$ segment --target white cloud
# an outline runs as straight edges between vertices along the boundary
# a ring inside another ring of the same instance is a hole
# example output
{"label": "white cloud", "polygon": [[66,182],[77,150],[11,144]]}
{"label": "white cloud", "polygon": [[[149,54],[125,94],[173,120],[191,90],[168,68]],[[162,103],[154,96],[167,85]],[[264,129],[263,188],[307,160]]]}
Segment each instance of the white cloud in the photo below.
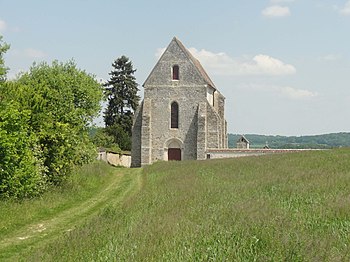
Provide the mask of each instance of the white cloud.
{"label": "white cloud", "polygon": [[10,49],[8,54],[16,57],[27,58],[43,58],[47,56],[48,55],[44,52],[40,50],[31,48],[27,48],[27,49],[20,50],[18,49]]}
{"label": "white cloud", "polygon": [[289,16],[291,14],[290,11],[289,7],[281,6],[277,5],[273,5],[273,6],[268,7],[263,10],[262,11],[262,15],[266,17],[272,18],[283,17]]}
{"label": "white cloud", "polygon": [[318,96],[319,94],[318,93],[303,89],[299,89],[288,86],[276,86],[268,85],[252,84],[245,87],[246,88],[256,91],[267,92],[284,97],[289,99],[296,100],[300,100],[313,98]]}
{"label": "white cloud", "polygon": [[340,14],[345,15],[350,15],[350,0],[349,0],[345,3],[344,7],[339,9]]}
{"label": "white cloud", "polygon": [[30,58],[41,58],[46,57],[46,55],[43,51],[35,49],[29,48],[28,48],[24,50],[24,55]]}
{"label": "white cloud", "polygon": [[221,75],[286,75],[293,74],[297,71],[293,65],[286,64],[279,60],[270,56],[261,54],[253,56],[244,56],[240,58],[234,59],[222,52],[218,53],[214,53],[203,49],[200,51],[194,48],[190,48],[189,51],[201,62],[204,67],[214,74]]}
{"label": "white cloud", "polygon": [[291,87],[281,87],[276,90],[278,91],[283,95],[289,98],[294,99],[301,99],[310,98],[318,96],[318,93],[307,90],[293,88]]}
{"label": "white cloud", "polygon": [[320,60],[329,62],[332,61],[336,61],[340,59],[341,59],[341,55],[337,54],[328,54],[320,58]]}
{"label": "white cloud", "polygon": [[2,32],[6,31],[7,27],[7,26],[6,22],[0,19],[0,32]]}
{"label": "white cloud", "polygon": [[245,62],[241,65],[242,67],[243,72],[251,74],[255,74],[278,75],[283,75],[294,74],[296,71],[295,67],[291,65],[283,63],[283,62],[275,58],[265,55],[260,54],[253,57],[252,61],[249,61]]}
{"label": "white cloud", "polygon": [[[296,74],[296,69],[293,65],[287,64],[278,59],[272,57],[268,55],[260,54],[253,56],[243,56],[239,58],[232,58],[223,52],[215,53],[208,51],[204,49],[198,50],[192,47],[188,49],[194,57],[198,59],[203,66],[210,74],[230,76],[255,75],[271,75],[269,76],[287,75]],[[162,55],[166,48],[158,48],[155,55],[158,59]]]}

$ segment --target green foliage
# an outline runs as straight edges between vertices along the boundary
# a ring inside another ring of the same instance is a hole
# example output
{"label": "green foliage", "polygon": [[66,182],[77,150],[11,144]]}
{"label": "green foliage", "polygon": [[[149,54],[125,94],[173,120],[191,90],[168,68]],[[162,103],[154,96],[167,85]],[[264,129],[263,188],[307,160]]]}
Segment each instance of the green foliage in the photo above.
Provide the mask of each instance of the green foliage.
{"label": "green foliage", "polygon": [[8,44],[4,43],[2,39],[3,38],[0,34],[0,85],[1,83],[1,82],[5,81],[6,77],[6,72],[7,74],[8,69],[5,65],[4,59],[3,56],[8,50],[11,47]]}
{"label": "green foliage", "polygon": [[23,108],[31,110],[31,118],[30,125],[33,132],[37,135],[44,158],[44,163],[48,170],[48,178],[50,183],[59,184],[71,173],[73,165],[88,162],[92,154],[92,147],[88,145],[89,141],[87,134],[87,126],[99,110],[99,103],[102,97],[102,91],[100,86],[92,76],[77,68],[74,62],[62,63],[55,61],[50,66],[46,63],[35,64],[31,67],[29,72],[22,75],[17,81],[21,88],[19,98],[22,104]]}
{"label": "green foliage", "polygon": [[[88,162],[95,158],[96,150],[88,138],[87,128],[93,117],[98,113],[102,96],[102,89],[93,76],[77,68],[74,62],[62,63],[55,61],[50,66],[46,63],[34,64],[29,71],[14,81],[3,82],[0,87],[1,101],[1,113],[0,124],[2,131],[2,142],[7,151],[0,158],[2,163],[8,158],[17,165],[6,165],[2,167],[7,178],[0,181],[2,190],[0,195],[4,197],[12,196],[23,197],[37,195],[50,184],[60,184],[70,175],[74,166]],[[8,185],[11,181],[12,188],[19,187],[28,193],[13,193]],[[25,179],[31,186],[21,187]],[[12,120],[18,122],[18,126],[10,124]],[[23,177],[22,181],[17,177]],[[20,172],[17,176],[16,172]]]}
{"label": "green foliage", "polygon": [[106,127],[106,133],[110,135],[114,138],[114,144],[118,145],[122,150],[131,150],[131,138],[127,132],[121,126],[117,124],[114,125]]}
{"label": "green foliage", "polygon": [[[268,136],[264,135],[248,134],[244,136],[250,141],[250,148],[262,148],[267,143],[270,148],[295,149],[311,148],[316,149],[321,149],[341,147],[350,147],[350,133],[333,133],[329,134],[309,136],[274,136],[270,135]],[[230,148],[236,148],[236,142],[241,135],[235,134],[228,134],[228,143]]]}
{"label": "green foliage", "polygon": [[18,82],[28,87],[31,92],[29,95],[34,96],[27,104],[37,116],[35,120],[42,122],[44,117],[51,120],[53,119],[59,122],[71,124],[71,126],[76,125],[80,129],[85,128],[90,121],[96,116],[100,108],[99,103],[102,97],[102,90],[99,83],[95,80],[93,76],[77,68],[75,63],[72,61],[65,63],[61,63],[55,61],[50,65],[44,62],[39,64],[35,64],[30,68],[29,72],[22,75],[18,80]]}
{"label": "green foliage", "polygon": [[3,56],[5,52],[9,49],[9,45],[2,42],[2,36],[0,36],[0,199],[11,198],[17,199],[36,196],[43,192],[46,188],[46,170],[43,164],[42,157],[42,152],[38,144],[37,138],[35,134],[31,132],[30,122],[31,110],[23,110],[19,101],[16,101],[17,89],[12,93],[8,93],[7,89],[10,85],[5,82],[8,68],[5,66]]}
{"label": "green foliage", "polygon": [[34,134],[30,132],[29,122],[30,112],[29,110],[20,111],[18,103],[12,101],[9,103],[0,102],[0,160],[0,194],[1,198],[20,198],[37,196],[44,191],[46,179],[45,169],[41,160],[42,152],[38,147],[36,138]]}
{"label": "green foliage", "polygon": [[[135,70],[133,68],[132,62],[127,57],[123,56],[114,61],[112,65],[113,69],[110,73],[110,78],[105,85],[105,95],[108,101],[107,107],[104,113],[104,120],[107,128],[107,132],[115,137],[115,142],[124,150],[130,150],[132,127],[134,113],[138,105],[140,98],[137,94],[139,90],[137,86],[136,79],[134,76]],[[117,127],[118,130],[114,131],[112,129]]]}
{"label": "green foliage", "polygon": [[110,133],[106,131],[106,128],[99,127],[94,129],[94,134],[91,135],[91,139],[95,146],[97,147],[104,148],[107,150],[113,151],[113,152],[117,153],[121,153],[121,149],[119,148],[118,144],[115,143],[115,137],[111,135],[110,134]]}

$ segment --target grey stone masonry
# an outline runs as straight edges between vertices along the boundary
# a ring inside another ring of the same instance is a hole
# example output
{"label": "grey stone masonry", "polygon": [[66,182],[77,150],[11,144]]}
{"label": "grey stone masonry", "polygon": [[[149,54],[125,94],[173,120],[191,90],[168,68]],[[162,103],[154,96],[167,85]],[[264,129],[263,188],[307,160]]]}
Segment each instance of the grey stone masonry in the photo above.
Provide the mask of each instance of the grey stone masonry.
{"label": "grey stone masonry", "polygon": [[[224,117],[224,108],[225,98],[217,89],[197,59],[194,58],[178,39],[174,37],[144,83],[144,99],[135,113],[132,140],[132,166],[135,167],[147,165],[160,160],[173,160],[174,151],[181,152],[178,158],[182,160],[205,159],[207,149],[222,149],[227,148],[227,129]],[[171,106],[176,103],[178,111]],[[172,126],[171,121],[176,121],[176,125]]]}

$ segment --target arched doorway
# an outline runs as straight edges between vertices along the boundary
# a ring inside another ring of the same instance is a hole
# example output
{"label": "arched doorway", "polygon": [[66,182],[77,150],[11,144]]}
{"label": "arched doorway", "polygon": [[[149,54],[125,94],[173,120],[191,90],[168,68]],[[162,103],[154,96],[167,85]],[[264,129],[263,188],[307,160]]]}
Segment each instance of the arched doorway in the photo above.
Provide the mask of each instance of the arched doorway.
{"label": "arched doorway", "polygon": [[165,160],[172,161],[181,161],[182,159],[182,143],[180,140],[176,139],[172,139],[167,143],[166,150],[167,154]]}
{"label": "arched doorway", "polygon": [[168,161],[174,160],[178,161],[181,161],[181,149],[179,148],[168,148]]}

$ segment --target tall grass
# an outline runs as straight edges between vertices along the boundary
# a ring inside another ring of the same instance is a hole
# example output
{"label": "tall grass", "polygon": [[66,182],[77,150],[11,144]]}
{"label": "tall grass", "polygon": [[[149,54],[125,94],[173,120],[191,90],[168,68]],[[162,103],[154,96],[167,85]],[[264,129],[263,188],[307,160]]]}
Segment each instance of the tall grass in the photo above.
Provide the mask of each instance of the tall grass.
{"label": "tall grass", "polygon": [[36,221],[53,217],[60,212],[80,203],[89,198],[98,192],[114,178],[110,175],[113,170],[106,164],[99,162],[95,162],[95,163],[76,168],[74,173],[61,187],[57,188],[53,187],[49,192],[45,193],[42,197],[20,201],[0,201],[0,240],[4,238],[9,234],[22,226],[24,226]]}
{"label": "tall grass", "polygon": [[[0,237],[0,261],[25,261],[29,260],[38,261],[38,257],[26,258],[30,253],[54,243],[59,237],[65,235],[76,228],[82,228],[96,218],[102,209],[106,207],[111,203],[115,206],[130,194],[139,188],[139,181],[140,173],[138,169],[114,168],[102,162],[97,162],[77,170],[77,174],[61,188],[53,191],[44,195],[42,199],[35,199],[22,202],[6,202],[2,203],[4,213],[10,214],[1,223],[4,233]],[[53,260],[60,260],[61,254],[57,254]],[[21,210],[25,214],[21,218]],[[18,217],[14,214],[17,213]]]}
{"label": "tall grass", "polygon": [[53,244],[47,245],[26,255],[24,260],[63,261],[242,261],[349,261],[350,254],[350,150],[336,150],[275,155],[234,159],[179,162],[160,162],[145,168],[142,175],[142,187],[140,191],[127,199],[121,206],[111,203],[93,220],[81,227],[68,233]]}

